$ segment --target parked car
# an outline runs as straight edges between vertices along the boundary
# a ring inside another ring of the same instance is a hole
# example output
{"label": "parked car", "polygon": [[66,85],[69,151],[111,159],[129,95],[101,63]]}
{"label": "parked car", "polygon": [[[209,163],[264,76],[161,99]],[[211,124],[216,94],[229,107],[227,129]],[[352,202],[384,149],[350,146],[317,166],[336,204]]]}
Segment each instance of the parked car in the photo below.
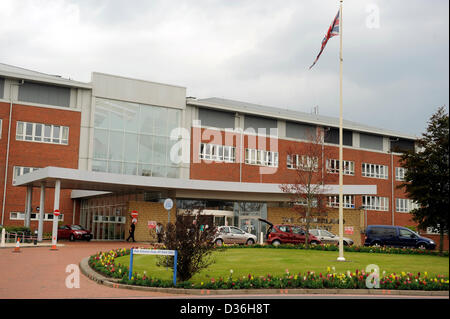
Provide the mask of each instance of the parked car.
{"label": "parked car", "polygon": [[[264,219],[259,219],[259,220],[268,224],[269,228],[266,234],[266,242],[275,246],[288,243],[293,244],[300,244],[306,242],[306,231],[302,227],[295,225],[283,224],[275,225]],[[315,236],[310,234],[308,240],[310,244],[319,244],[322,242]]]}
{"label": "parked car", "polygon": [[224,244],[243,244],[252,245],[256,243],[257,239],[255,235],[248,233],[236,227],[232,226],[220,226],[217,230],[216,236],[214,239],[215,243],[220,246]]}
{"label": "parked car", "polygon": [[364,246],[383,246],[406,247],[412,247],[422,249],[428,249],[432,250],[436,248],[436,243],[432,240],[428,238],[423,237],[409,229],[404,227],[399,226],[371,225],[366,228],[365,242]]}
{"label": "parked car", "polygon": [[79,225],[63,225],[65,226],[60,226],[58,229],[58,239],[69,239],[70,241],[81,240],[85,240],[90,241],[93,237],[92,233],[88,230]]}
{"label": "parked car", "polygon": [[[339,245],[339,236],[336,235],[326,230],[318,229],[312,229],[308,232],[313,235],[317,237],[322,243],[327,243]],[[343,244],[347,246],[353,245],[354,243],[355,242],[351,239],[346,237],[343,237]]]}

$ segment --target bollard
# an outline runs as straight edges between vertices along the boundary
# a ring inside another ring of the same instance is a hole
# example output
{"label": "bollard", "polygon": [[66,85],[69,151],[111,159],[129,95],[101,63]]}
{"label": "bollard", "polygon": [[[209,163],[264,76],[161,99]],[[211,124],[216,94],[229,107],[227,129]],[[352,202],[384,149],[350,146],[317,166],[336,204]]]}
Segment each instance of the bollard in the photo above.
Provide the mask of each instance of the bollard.
{"label": "bollard", "polygon": [[1,247],[5,247],[5,238],[6,232],[5,228],[2,228],[1,239]]}

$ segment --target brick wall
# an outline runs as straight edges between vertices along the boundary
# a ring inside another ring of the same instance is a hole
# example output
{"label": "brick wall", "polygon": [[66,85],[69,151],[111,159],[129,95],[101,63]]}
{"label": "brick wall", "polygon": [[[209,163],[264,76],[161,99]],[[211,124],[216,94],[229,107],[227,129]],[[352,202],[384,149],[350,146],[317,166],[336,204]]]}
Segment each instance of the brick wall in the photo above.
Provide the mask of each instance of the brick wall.
{"label": "brick wall", "polygon": [[[8,170],[7,192],[5,206],[4,225],[24,226],[24,220],[9,220],[10,212],[24,212],[25,207],[26,187],[16,187],[12,185],[13,172],[14,166],[36,167],[40,168],[51,166],[70,168],[78,168],[78,155],[80,135],[81,112],[61,109],[15,104],[13,107]],[[16,141],[16,126],[17,121],[69,126],[69,140],[68,145],[61,145],[35,142],[21,141]],[[3,121],[0,143],[0,195],[0,208],[2,204],[8,135],[9,115],[9,103],[0,103],[0,117]],[[60,198],[60,210],[64,217],[64,223],[72,223],[73,211],[73,205],[70,196],[70,190],[62,190]],[[53,213],[54,189],[46,189],[45,213]],[[36,213],[36,207],[40,205],[40,190],[37,188],[33,190],[32,210]],[[52,232],[52,221],[44,221],[44,232]],[[31,229],[37,229],[38,221],[31,221]]]}
{"label": "brick wall", "polygon": [[[148,225],[148,221],[154,221],[162,223],[165,227],[168,221],[168,211],[164,208],[163,203],[150,202],[138,201],[128,201],[128,212],[126,222],[125,233],[125,237],[128,237],[128,232],[131,222],[131,217],[130,213],[135,210],[138,212],[138,221],[136,225],[135,232],[135,241],[156,242],[156,234],[154,229],[149,230]],[[174,206],[171,210],[170,215],[170,222],[174,223],[176,216],[176,208],[174,202]]]}

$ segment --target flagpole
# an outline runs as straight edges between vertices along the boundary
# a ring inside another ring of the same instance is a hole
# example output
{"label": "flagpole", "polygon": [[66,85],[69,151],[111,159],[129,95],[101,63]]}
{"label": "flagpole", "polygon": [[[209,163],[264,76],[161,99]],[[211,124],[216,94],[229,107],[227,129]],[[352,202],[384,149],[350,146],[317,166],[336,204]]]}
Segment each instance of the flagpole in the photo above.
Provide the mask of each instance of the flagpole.
{"label": "flagpole", "polygon": [[342,14],[343,0],[340,0],[339,28],[340,44],[340,52],[339,56],[340,62],[340,107],[339,130],[339,257],[336,259],[339,261],[345,261],[343,243],[343,92],[342,88],[343,76],[343,57],[342,48],[343,26],[343,18]]}

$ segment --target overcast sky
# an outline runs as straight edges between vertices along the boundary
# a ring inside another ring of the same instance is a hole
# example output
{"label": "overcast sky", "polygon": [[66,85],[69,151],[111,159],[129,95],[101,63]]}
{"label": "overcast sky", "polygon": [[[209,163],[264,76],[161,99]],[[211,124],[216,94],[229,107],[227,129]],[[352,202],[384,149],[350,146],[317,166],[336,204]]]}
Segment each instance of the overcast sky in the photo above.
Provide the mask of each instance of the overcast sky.
{"label": "overcast sky", "polygon": [[[319,51],[321,42],[339,7],[339,0],[302,1],[296,0],[152,0],[145,1],[91,0],[41,1],[37,0],[0,0],[0,62],[87,82],[95,71],[183,86],[187,88],[187,95],[199,98],[218,97],[307,112],[318,104],[320,115],[339,117],[339,37],[331,38],[317,64],[308,70]],[[343,40],[344,74],[343,95],[345,119],[418,136],[426,129],[427,121],[440,105],[449,106],[449,0],[345,0],[343,12]]]}

